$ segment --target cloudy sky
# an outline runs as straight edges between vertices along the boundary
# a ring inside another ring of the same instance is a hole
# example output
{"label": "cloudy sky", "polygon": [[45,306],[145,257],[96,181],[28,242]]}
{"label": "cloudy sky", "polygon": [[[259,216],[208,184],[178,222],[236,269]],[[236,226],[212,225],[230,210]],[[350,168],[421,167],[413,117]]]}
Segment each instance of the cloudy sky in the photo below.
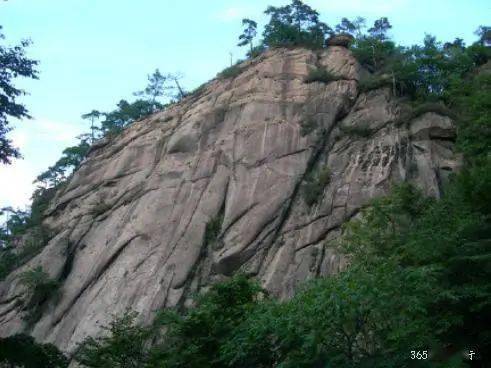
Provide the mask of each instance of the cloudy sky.
{"label": "cloudy sky", "polygon": [[[234,60],[243,57],[245,51],[235,46],[241,30],[241,19],[247,17],[255,19],[262,26],[266,20],[262,13],[268,5],[285,5],[287,1],[265,0],[179,0],[146,0],[132,1],[110,0],[0,0],[0,23],[6,36],[2,43],[14,44],[25,37],[34,41],[28,52],[29,57],[39,60],[39,80],[18,80],[16,85],[27,90],[30,94],[22,99],[34,118],[30,120],[13,122],[15,129],[10,135],[25,157],[21,160],[15,160],[11,166],[0,166],[0,206],[26,207],[33,189],[32,180],[57,160],[64,148],[76,142],[75,136],[88,131],[88,123],[80,119],[80,115],[94,109],[110,111],[121,98],[132,99],[132,92],[142,89],[146,83],[146,75],[158,67],[163,72],[182,72],[184,76],[183,84],[190,90],[213,77],[230,62],[230,52]],[[311,0],[306,2],[320,12],[323,21],[333,26],[343,17],[365,16],[370,22],[382,16],[388,16],[394,27],[392,33],[394,39],[403,44],[419,43],[427,32],[443,40],[452,40],[458,36],[471,43],[475,38],[473,32],[478,25],[488,23],[491,13],[491,3],[485,0]]]}

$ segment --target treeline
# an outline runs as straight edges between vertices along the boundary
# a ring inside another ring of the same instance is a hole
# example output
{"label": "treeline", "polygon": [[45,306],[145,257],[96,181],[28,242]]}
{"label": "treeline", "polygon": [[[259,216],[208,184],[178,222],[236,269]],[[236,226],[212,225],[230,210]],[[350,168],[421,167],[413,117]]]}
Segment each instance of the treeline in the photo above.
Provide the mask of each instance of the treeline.
{"label": "treeline", "polygon": [[451,102],[448,89],[453,82],[462,78],[477,66],[485,64],[491,55],[490,48],[484,45],[484,39],[491,36],[489,27],[480,26],[476,32],[480,40],[467,47],[462,39],[458,38],[451,42],[440,43],[431,35],[426,36],[422,44],[409,47],[398,45],[390,38],[389,33],[392,26],[389,20],[385,17],[375,20],[372,26],[367,26],[365,18],[359,17],[354,19],[342,18],[341,22],[333,27],[320,21],[318,12],[299,0],[294,0],[291,4],[280,7],[268,7],[265,13],[270,16],[269,22],[265,25],[262,37],[254,46],[254,40],[257,35],[257,22],[250,19],[243,19],[244,31],[239,37],[239,46],[249,45],[250,49],[247,55],[253,58],[268,49],[279,47],[303,47],[317,49],[327,47],[335,36],[344,36],[344,44],[349,47],[359,62],[372,73],[371,77],[361,81],[362,88],[376,88],[386,85],[391,86],[395,95],[410,97],[414,100]]}

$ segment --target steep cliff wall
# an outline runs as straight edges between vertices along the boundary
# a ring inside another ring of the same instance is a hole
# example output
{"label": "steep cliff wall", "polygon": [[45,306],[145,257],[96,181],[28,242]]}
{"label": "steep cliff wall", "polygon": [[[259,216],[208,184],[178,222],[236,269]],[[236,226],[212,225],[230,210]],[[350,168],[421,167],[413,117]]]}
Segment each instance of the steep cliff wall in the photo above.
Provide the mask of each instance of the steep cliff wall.
{"label": "steep cliff wall", "polygon": [[[40,254],[0,284],[0,335],[8,335],[25,329],[20,303],[25,292],[18,279],[19,273],[39,265],[62,283],[59,299],[46,302],[42,316],[29,332],[38,339],[54,343],[69,352],[86,336],[95,334],[117,314],[129,308],[140,312],[142,322],[150,321],[156,310],[164,306],[188,305],[190,294],[238,271],[253,275],[277,297],[290,297],[298,284],[306,279],[337,272],[345,262],[333,249],[333,241],[339,236],[341,225],[357,214],[360,208],[372,198],[387,193],[393,182],[412,181],[430,195],[439,196],[441,181],[457,167],[458,160],[453,149],[454,128],[450,118],[428,113],[404,122],[404,107],[384,88],[360,94],[357,81],[365,73],[347,49],[335,45],[322,51],[277,49],[242,64],[243,71],[235,78],[213,80],[201,90],[165,111],[134,124],[110,142],[99,142],[65,188],[54,199],[45,222],[55,235]],[[304,83],[310,69],[323,67],[340,78],[336,81]],[[306,195],[315,198],[306,204]],[[316,179],[321,172],[324,180]]]}

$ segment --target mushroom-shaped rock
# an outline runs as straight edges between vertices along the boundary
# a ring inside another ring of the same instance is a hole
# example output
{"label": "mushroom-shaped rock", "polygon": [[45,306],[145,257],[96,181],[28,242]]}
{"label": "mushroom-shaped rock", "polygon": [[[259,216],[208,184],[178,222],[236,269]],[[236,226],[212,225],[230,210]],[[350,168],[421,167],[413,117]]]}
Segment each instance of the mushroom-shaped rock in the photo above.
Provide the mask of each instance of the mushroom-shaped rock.
{"label": "mushroom-shaped rock", "polygon": [[342,46],[348,48],[353,41],[354,41],[354,37],[351,35],[347,33],[343,33],[335,35],[334,35],[327,39],[326,44],[328,46]]}

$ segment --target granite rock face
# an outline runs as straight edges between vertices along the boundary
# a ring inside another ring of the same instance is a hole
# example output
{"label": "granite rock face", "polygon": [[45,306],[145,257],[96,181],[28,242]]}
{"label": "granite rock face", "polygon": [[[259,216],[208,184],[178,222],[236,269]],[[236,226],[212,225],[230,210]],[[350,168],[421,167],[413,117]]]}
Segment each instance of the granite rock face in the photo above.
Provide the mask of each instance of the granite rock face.
{"label": "granite rock face", "polygon": [[[243,71],[234,78],[212,80],[200,91],[167,109],[131,126],[111,141],[99,141],[65,188],[58,193],[47,212],[45,223],[55,235],[41,253],[0,283],[0,336],[26,331],[19,302],[26,295],[17,275],[38,265],[60,282],[59,299],[46,302],[41,318],[28,332],[41,341],[50,342],[70,353],[85,336],[94,335],[116,315],[130,309],[139,312],[142,324],[151,321],[156,310],[165,306],[190,305],[190,294],[239,271],[255,276],[274,295],[281,298],[291,297],[299,283],[316,276],[333,274],[345,265],[345,260],[334,251],[332,244],[340,234],[342,224],[357,215],[361,207],[372,198],[386,194],[394,183],[409,181],[423,189],[428,195],[439,196],[442,181],[458,167],[459,159],[454,150],[454,125],[448,117],[427,113],[408,121],[401,121],[403,106],[385,88],[359,94],[357,81],[366,73],[345,47],[332,46],[322,51],[276,49],[242,64]],[[329,177],[315,203],[309,207],[304,199],[306,181],[321,170],[328,170]],[[309,69],[324,67],[342,79],[328,83],[303,83]],[[211,230],[210,223],[218,224],[220,230],[217,236]]]}

